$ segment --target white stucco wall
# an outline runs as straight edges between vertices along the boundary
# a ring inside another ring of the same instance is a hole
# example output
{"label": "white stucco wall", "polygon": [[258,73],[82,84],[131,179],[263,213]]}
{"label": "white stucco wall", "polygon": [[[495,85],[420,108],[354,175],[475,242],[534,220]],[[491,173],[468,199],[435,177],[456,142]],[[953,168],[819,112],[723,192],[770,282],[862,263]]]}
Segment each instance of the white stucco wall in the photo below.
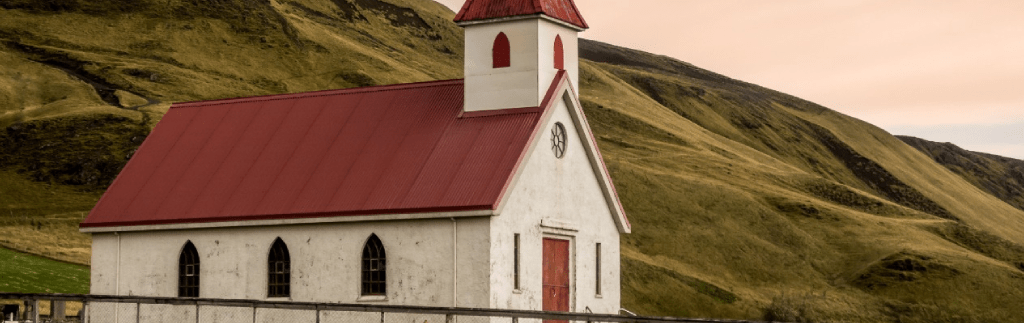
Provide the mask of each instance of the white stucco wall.
{"label": "white stucco wall", "polygon": [[[578,36],[575,30],[539,18],[507,21],[465,26],[465,111],[493,110],[526,107],[536,107],[540,105],[557,71],[554,67],[554,42],[557,34],[561,36],[563,43],[565,68],[574,84],[578,84]],[[511,51],[511,66],[502,68],[493,68],[493,45],[497,35],[503,31],[509,39]]]}
{"label": "white stucco wall", "polygon": [[[528,155],[517,181],[500,215],[493,218],[491,229],[491,306],[497,308],[542,310],[542,238],[550,236],[570,240],[571,311],[583,312],[588,308],[595,313],[616,314],[620,308],[619,253],[619,232],[584,148],[582,140],[576,130],[565,100],[559,100],[550,118],[542,128],[535,147]],[[551,149],[551,130],[556,122],[562,122],[568,133],[568,148],[563,158],[557,159]],[[521,291],[513,290],[513,278],[514,236],[520,233],[521,263]],[[596,295],[595,243],[602,243],[602,295]]]}
{"label": "white stucco wall", "polygon": [[[267,299],[267,259],[270,246],[278,236],[287,244],[291,262],[291,301],[354,303],[364,301],[360,299],[361,253],[366,240],[372,232],[382,240],[387,254],[387,300],[376,303],[433,306],[486,307],[489,288],[489,218],[457,218],[458,260],[458,278],[453,277],[453,219],[439,219],[298,225],[131,232],[120,232],[120,267],[118,271],[118,235],[111,233],[95,233],[93,239],[91,293],[97,294],[177,297],[178,257],[185,242],[191,240],[201,257],[201,271],[200,296],[206,298]],[[458,304],[453,301],[456,279],[458,291]],[[115,277],[119,270],[121,278]]]}

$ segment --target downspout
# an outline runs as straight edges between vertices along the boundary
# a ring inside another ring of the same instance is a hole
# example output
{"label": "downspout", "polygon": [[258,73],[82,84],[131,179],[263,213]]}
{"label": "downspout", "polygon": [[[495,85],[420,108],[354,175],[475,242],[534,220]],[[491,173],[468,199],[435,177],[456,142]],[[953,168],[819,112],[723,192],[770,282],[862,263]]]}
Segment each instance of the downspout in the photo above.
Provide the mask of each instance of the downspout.
{"label": "downspout", "polygon": [[457,297],[458,295],[458,273],[458,267],[457,262],[458,258],[457,254],[458,250],[457,245],[458,241],[457,228],[457,221],[453,216],[451,219],[452,222],[453,252],[453,307],[458,307]]}
{"label": "downspout", "polygon": [[118,232],[113,232],[117,238],[116,268],[115,279],[115,295],[120,296],[119,290],[120,284],[119,285],[120,277],[120,267],[121,259],[120,255],[121,249],[121,238]]}
{"label": "downspout", "polygon": [[[121,238],[119,232],[113,232],[117,238],[117,252],[115,282],[115,295],[120,296],[119,289],[120,285],[119,280],[120,282],[120,267],[121,259],[120,255],[121,249]],[[115,315],[115,323],[119,323],[119,315]],[[115,308],[116,310],[120,310],[120,304],[118,303]]]}

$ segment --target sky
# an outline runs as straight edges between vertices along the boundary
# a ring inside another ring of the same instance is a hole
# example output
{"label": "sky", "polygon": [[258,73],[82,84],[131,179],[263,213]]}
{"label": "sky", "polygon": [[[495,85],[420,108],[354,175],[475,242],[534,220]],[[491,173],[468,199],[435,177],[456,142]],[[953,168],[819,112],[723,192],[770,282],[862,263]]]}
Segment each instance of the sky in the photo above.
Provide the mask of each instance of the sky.
{"label": "sky", "polygon": [[[1024,159],[1024,1],[1016,0],[773,0],[578,0],[574,1],[591,27],[580,37],[669,56],[730,77],[788,93],[873,124],[897,135],[909,135],[940,142],[951,142],[965,149]],[[457,12],[465,0],[438,0]]]}

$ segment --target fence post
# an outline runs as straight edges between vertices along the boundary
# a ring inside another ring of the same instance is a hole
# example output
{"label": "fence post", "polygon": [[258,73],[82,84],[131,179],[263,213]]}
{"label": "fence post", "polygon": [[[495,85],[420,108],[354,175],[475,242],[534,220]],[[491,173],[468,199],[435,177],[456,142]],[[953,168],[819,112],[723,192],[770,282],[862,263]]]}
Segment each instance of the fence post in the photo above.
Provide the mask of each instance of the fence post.
{"label": "fence post", "polygon": [[[454,323],[454,315],[450,313],[446,314],[446,323]],[[517,322],[512,322],[515,323]]]}
{"label": "fence post", "polygon": [[200,306],[198,301],[196,301],[196,303],[195,310],[196,308],[195,321],[196,323],[200,323]]}
{"label": "fence post", "polygon": [[33,304],[33,322],[39,322],[40,315],[39,304],[39,299],[34,299],[32,300]]}
{"label": "fence post", "polygon": [[66,317],[66,301],[62,300],[55,301],[51,300],[51,320],[64,320]]}
{"label": "fence post", "polygon": [[317,305],[316,308],[316,323],[320,323],[321,319],[320,317],[321,315],[321,310],[319,305]]}
{"label": "fence post", "polygon": [[253,323],[256,323],[257,321],[257,308],[256,303],[253,303]]}
{"label": "fence post", "polygon": [[27,320],[29,319],[31,307],[31,304],[29,300],[23,300],[23,304],[22,309],[17,315],[17,319],[22,321]]}
{"label": "fence post", "polygon": [[136,322],[134,323],[140,323],[141,321],[141,302],[137,302],[136,305]]}
{"label": "fence post", "polygon": [[381,315],[380,323],[385,323],[385,311],[384,313],[382,310]]}
{"label": "fence post", "polygon": [[82,305],[83,307],[80,313],[82,317],[78,319],[83,323],[89,323],[90,319],[90,312],[89,308],[90,308],[88,300],[84,299],[82,301]]}

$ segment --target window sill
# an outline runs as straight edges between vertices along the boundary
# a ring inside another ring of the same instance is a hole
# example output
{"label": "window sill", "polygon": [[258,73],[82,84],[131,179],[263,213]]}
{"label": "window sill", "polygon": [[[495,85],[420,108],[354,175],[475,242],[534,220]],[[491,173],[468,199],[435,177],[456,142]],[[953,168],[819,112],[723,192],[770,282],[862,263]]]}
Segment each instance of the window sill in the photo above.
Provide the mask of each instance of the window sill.
{"label": "window sill", "polygon": [[603,299],[603,295],[599,294],[596,294],[595,297],[597,299]]}
{"label": "window sill", "polygon": [[269,301],[290,301],[292,300],[291,297],[267,297],[266,300]]}
{"label": "window sill", "polygon": [[515,289],[511,292],[514,294],[521,294],[524,292],[520,289]]}
{"label": "window sill", "polygon": [[387,302],[388,300],[386,295],[364,295],[356,299],[356,302]]}

